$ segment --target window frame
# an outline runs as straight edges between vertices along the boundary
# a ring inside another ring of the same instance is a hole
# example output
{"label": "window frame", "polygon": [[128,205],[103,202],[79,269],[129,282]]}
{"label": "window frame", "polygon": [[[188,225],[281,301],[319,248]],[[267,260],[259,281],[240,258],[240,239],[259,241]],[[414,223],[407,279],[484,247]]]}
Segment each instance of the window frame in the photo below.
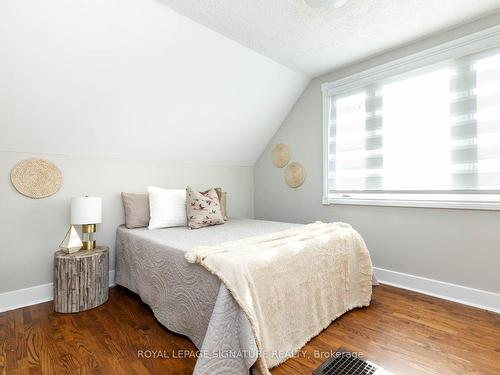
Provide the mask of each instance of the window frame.
{"label": "window frame", "polygon": [[395,78],[420,70],[424,71],[432,67],[437,69],[441,65],[446,66],[451,61],[465,58],[470,55],[476,55],[489,50],[500,48],[500,25],[498,25],[440,45],[372,68],[344,78],[322,84],[323,150],[323,193],[322,204],[327,205],[334,204],[351,205],[386,206],[434,208],[469,209],[490,210],[500,210],[500,192],[475,190],[469,191],[455,191],[437,192],[427,191],[413,192],[367,191],[331,192],[328,185],[329,139],[329,117],[330,101],[332,96],[342,96],[359,90],[363,90],[370,85],[379,85]]}

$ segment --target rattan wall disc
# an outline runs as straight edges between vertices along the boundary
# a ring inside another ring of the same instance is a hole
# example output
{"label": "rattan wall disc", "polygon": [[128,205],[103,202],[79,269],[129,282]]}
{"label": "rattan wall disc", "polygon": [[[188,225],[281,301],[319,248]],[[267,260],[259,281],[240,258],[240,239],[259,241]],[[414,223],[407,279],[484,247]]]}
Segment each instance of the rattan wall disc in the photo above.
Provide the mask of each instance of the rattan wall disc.
{"label": "rattan wall disc", "polygon": [[300,163],[296,162],[292,162],[286,167],[284,175],[285,180],[288,185],[292,188],[296,188],[302,185],[305,179],[305,169]]}
{"label": "rattan wall disc", "polygon": [[281,168],[287,165],[290,160],[290,156],[288,146],[284,144],[280,143],[280,144],[276,145],[273,150],[272,153],[272,158],[273,164],[277,167]]}
{"label": "rattan wall disc", "polygon": [[39,159],[28,159],[20,162],[11,170],[11,182],[18,192],[28,197],[36,199],[47,197],[53,195],[61,188],[63,179],[61,171],[51,162],[49,160]]}

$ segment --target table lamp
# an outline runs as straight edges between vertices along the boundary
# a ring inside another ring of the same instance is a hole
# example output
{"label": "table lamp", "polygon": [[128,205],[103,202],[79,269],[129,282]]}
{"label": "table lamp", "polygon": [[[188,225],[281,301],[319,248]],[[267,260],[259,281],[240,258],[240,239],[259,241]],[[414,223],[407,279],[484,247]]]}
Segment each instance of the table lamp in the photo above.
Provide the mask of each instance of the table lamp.
{"label": "table lamp", "polygon": [[95,249],[96,243],[95,239],[96,225],[97,224],[102,222],[102,199],[99,197],[92,197],[84,196],[80,197],[72,198],[71,203],[71,224],[76,225],[82,225],[82,239],[83,245],[82,249],[86,250]]}

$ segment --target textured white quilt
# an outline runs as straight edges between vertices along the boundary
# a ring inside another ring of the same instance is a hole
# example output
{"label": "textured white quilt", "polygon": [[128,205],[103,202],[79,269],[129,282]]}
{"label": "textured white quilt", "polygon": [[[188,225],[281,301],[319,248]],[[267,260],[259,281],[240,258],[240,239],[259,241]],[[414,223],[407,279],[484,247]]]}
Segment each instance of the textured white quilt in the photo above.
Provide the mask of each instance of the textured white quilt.
{"label": "textured white quilt", "polygon": [[350,309],[369,305],[372,291],[372,263],[363,239],[350,225],[342,223],[317,223],[268,234],[229,242],[219,245],[198,247],[185,254],[187,262],[200,264],[220,279],[246,315],[251,326],[259,353],[254,371],[260,374],[269,374],[268,369],[277,366],[295,353],[311,339],[322,331],[335,319]]}

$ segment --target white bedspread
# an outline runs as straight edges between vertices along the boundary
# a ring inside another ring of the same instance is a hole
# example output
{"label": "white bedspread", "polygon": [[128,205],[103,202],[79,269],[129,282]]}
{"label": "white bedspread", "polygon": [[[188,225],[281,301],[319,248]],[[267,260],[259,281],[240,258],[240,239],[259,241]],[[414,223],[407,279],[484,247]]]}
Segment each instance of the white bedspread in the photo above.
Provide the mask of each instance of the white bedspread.
{"label": "white bedspread", "polygon": [[255,371],[260,374],[269,374],[268,368],[277,366],[295,353],[313,337],[322,331],[335,319],[350,309],[369,305],[372,291],[372,266],[369,254],[363,239],[350,225],[342,223],[317,223],[213,246],[198,247],[184,255],[190,263],[199,263],[221,280],[245,314],[251,326],[259,354]]}
{"label": "white bedspread", "polygon": [[[169,228],[161,230],[127,229],[122,226],[117,229],[116,253],[116,283],[139,294],[143,301],[149,305],[159,321],[172,331],[188,336],[202,353],[209,353],[198,358],[194,375],[246,375],[256,360],[257,347],[252,327],[246,314],[224,284],[220,280],[201,265],[188,263],[185,258],[185,254],[200,246],[211,246],[274,233],[303,226],[295,224],[243,219],[232,219],[223,225],[195,230],[184,228]],[[269,270],[270,281],[279,274],[280,269]],[[320,289],[313,293],[323,293]],[[164,349],[162,348],[142,348],[146,349]]]}

